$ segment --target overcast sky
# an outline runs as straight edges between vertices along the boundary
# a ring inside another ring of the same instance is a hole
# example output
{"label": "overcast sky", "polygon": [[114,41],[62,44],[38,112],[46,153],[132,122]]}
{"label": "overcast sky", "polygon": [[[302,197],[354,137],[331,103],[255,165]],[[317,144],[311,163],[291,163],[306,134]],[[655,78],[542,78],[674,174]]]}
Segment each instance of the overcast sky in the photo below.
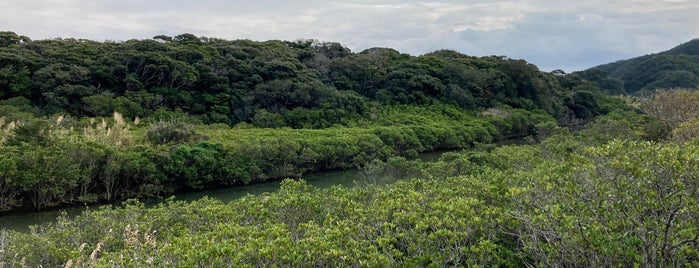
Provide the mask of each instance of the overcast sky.
{"label": "overcast sky", "polygon": [[425,1],[300,0],[294,1],[268,0],[242,1],[207,0],[187,1],[175,0],[1,0],[0,5],[0,27],[35,40],[62,37],[83,38],[98,41],[112,40],[145,39],[161,34],[173,36],[183,33],[227,39],[282,40],[314,39],[341,43],[356,52],[372,47],[390,47],[416,56],[439,49],[452,49],[472,56],[503,55],[511,58],[524,59],[545,71],[560,69],[570,72],[601,64],[662,51],[699,37],[699,0],[535,0],[507,1],[503,0]]}

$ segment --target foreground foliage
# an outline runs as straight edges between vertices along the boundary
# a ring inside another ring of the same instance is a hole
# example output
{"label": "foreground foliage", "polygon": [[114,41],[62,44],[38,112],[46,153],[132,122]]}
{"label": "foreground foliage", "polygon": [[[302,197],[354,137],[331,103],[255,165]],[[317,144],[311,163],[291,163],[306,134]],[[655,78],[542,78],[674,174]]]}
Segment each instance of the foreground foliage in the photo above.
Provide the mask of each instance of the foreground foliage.
{"label": "foreground foliage", "polygon": [[316,189],[300,181],[286,180],[278,192],[255,196],[250,195],[226,204],[207,198],[191,203],[170,201],[151,209],[137,202],[128,202],[119,208],[104,208],[86,212],[74,219],[60,218],[51,226],[33,229],[32,235],[3,231],[0,261],[8,265],[79,266],[312,266],[523,266],[628,266],[657,267],[699,265],[699,143],[678,144],[615,140],[589,145],[566,133],[553,136],[538,146],[511,146],[460,153],[446,153],[439,162],[425,163],[395,159],[389,162],[394,169],[402,165],[403,175],[416,178],[384,186],[369,185],[351,188]]}

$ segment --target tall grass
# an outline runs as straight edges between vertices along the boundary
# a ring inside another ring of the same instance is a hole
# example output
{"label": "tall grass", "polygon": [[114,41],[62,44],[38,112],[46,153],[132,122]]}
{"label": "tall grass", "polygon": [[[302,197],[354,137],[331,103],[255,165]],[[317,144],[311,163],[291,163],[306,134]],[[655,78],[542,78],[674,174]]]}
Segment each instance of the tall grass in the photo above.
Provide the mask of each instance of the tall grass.
{"label": "tall grass", "polygon": [[109,123],[104,117],[99,123],[93,118],[91,119],[89,124],[83,129],[83,136],[86,140],[121,148],[122,147],[127,147],[133,144],[134,141],[129,129],[129,125],[120,113],[114,111],[112,119]]}

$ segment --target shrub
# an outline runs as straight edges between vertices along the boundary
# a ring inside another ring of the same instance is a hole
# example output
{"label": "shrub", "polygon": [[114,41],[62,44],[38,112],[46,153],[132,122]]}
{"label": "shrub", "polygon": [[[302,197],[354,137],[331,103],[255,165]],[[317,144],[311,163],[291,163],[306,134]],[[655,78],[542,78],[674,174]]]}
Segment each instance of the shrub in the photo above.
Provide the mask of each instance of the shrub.
{"label": "shrub", "polygon": [[150,142],[154,144],[182,143],[195,141],[202,138],[195,130],[193,126],[189,124],[181,122],[168,122],[160,121],[151,125],[146,134],[146,139]]}

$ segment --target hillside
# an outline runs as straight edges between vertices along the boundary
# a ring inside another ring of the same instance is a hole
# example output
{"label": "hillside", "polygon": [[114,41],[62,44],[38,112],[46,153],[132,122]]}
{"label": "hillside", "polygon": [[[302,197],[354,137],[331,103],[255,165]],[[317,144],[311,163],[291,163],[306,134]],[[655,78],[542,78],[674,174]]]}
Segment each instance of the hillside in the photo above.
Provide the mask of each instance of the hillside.
{"label": "hillside", "polygon": [[[453,104],[466,109],[481,109],[506,105],[514,108],[541,109],[561,120],[573,117],[588,119],[600,112],[584,93],[597,91],[587,81],[540,72],[537,67],[524,61],[500,57],[471,57],[454,51],[442,50],[420,56],[410,56],[389,48],[373,48],[356,53],[337,43],[312,41],[274,41],[226,40],[183,34],[174,37],[157,36],[152,39],[117,42],[98,42],[80,39],[33,40],[10,32],[3,32],[0,38],[0,106],[11,106],[36,115],[67,114],[78,117],[108,116],[116,110],[127,118],[160,116],[175,111],[187,114],[207,124],[218,123],[233,125],[244,122],[266,127],[321,128],[337,124],[345,124],[354,118],[369,115],[371,105],[396,104],[424,105],[437,102]],[[576,95],[578,89],[586,91]]]}
{"label": "hillside", "polygon": [[598,66],[578,73],[584,77],[596,81],[601,85],[607,85],[608,92],[617,93],[621,93],[625,92],[630,94],[639,93],[650,91],[660,88],[674,88],[678,87],[689,88],[695,88],[699,87],[699,39],[694,39],[669,50],[655,54],[648,55]]}

